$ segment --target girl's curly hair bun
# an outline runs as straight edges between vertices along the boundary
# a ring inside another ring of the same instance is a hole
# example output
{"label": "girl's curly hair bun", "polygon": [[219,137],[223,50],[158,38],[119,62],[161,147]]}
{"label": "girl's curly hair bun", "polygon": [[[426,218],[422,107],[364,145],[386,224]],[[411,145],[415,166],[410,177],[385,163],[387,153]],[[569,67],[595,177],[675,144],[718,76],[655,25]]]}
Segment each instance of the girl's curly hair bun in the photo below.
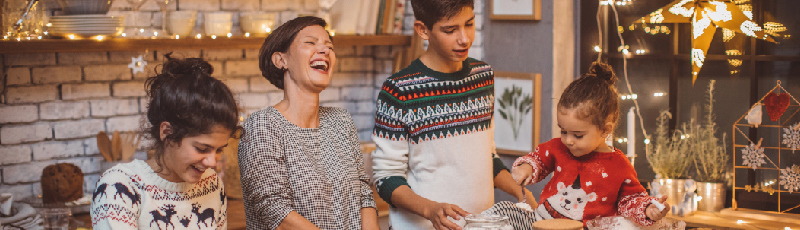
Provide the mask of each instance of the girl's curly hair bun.
{"label": "girl's curly hair bun", "polygon": [[593,62],[589,69],[588,73],[586,73],[586,77],[594,77],[606,80],[610,85],[614,85],[616,83],[617,79],[616,75],[615,75],[611,66],[605,63],[599,62]]}

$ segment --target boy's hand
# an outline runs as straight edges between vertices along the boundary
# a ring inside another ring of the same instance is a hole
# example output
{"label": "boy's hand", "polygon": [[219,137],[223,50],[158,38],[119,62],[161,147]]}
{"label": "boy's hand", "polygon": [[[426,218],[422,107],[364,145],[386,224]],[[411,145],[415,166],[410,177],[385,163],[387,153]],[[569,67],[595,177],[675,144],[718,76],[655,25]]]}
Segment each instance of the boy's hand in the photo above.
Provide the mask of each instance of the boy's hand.
{"label": "boy's hand", "polygon": [[448,216],[456,220],[460,220],[461,217],[470,214],[456,205],[452,204],[435,202],[431,205],[427,209],[426,215],[424,217],[432,222],[433,226],[436,230],[446,230],[450,229],[457,230],[461,230],[462,228],[456,224],[451,221],[447,219]]}
{"label": "boy's hand", "polygon": [[662,210],[660,210],[653,204],[649,204],[646,209],[646,215],[650,220],[657,221],[665,217],[670,210],[670,206],[671,205],[666,202],[667,198],[668,197],[664,196],[660,198],[658,198],[659,203],[663,204],[666,207]]}
{"label": "boy's hand", "polygon": [[525,186],[523,185],[528,185],[533,183],[532,173],[532,166],[526,163],[524,163],[520,165],[512,168],[512,177],[515,181],[516,183]]}

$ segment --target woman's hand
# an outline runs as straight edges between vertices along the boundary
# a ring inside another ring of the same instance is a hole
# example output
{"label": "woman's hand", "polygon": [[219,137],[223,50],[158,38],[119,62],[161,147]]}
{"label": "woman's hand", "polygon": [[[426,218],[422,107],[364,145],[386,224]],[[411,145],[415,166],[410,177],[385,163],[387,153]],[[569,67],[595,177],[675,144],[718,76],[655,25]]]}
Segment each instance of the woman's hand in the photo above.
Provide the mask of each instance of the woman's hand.
{"label": "woman's hand", "polygon": [[512,177],[515,181],[517,183],[524,186],[524,185],[528,185],[533,183],[532,173],[532,166],[526,163],[523,163],[520,165],[512,168]]}
{"label": "woman's hand", "polygon": [[668,197],[664,196],[660,198],[658,198],[660,203],[662,204],[666,207],[662,210],[660,210],[653,204],[649,204],[646,209],[646,216],[651,220],[656,221],[660,220],[668,214],[670,210],[670,206],[671,205],[666,202],[667,198]]}
{"label": "woman's hand", "polygon": [[464,216],[470,214],[456,205],[452,204],[445,203],[433,202],[426,210],[426,215],[423,216],[427,219],[430,220],[436,230],[446,230],[450,229],[457,230],[461,230],[462,228],[456,224],[446,218],[450,217],[456,220],[460,220]]}

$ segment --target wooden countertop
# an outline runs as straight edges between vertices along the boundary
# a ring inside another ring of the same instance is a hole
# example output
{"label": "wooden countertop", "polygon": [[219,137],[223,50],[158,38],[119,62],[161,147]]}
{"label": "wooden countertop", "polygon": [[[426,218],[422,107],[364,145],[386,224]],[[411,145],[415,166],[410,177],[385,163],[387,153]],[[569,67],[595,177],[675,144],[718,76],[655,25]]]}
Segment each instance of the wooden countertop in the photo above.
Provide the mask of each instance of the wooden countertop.
{"label": "wooden countertop", "polygon": [[[792,214],[759,214],[764,212],[740,209],[736,211],[726,209],[719,213],[715,213],[699,211],[690,216],[682,217],[669,215],[670,218],[681,220],[687,223],[687,227],[719,229],[751,229],[755,230],[766,229],[785,229],[786,226],[792,229],[800,229],[800,215]],[[758,214],[750,214],[752,213],[760,213]],[[741,219],[741,223],[737,222]]]}
{"label": "wooden countertop", "polygon": [[[32,53],[55,52],[89,52],[120,51],[165,50],[196,49],[260,49],[265,37],[219,37],[215,39],[206,37],[198,39],[193,38],[169,39],[131,39],[119,38],[105,39],[101,41],[90,39],[71,40],[63,39],[21,40],[0,40],[0,53]],[[407,46],[411,44],[411,36],[401,35],[335,35],[334,39],[336,46]]]}

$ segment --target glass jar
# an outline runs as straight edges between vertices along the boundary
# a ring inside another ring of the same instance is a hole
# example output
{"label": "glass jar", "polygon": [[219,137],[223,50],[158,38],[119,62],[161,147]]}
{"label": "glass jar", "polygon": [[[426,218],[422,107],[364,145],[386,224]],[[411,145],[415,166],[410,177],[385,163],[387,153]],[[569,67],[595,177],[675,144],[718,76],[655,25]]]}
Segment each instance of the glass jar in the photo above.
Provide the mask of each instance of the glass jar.
{"label": "glass jar", "polygon": [[513,230],[514,228],[508,223],[509,217],[500,215],[490,214],[470,214],[465,217],[466,223],[463,230]]}

